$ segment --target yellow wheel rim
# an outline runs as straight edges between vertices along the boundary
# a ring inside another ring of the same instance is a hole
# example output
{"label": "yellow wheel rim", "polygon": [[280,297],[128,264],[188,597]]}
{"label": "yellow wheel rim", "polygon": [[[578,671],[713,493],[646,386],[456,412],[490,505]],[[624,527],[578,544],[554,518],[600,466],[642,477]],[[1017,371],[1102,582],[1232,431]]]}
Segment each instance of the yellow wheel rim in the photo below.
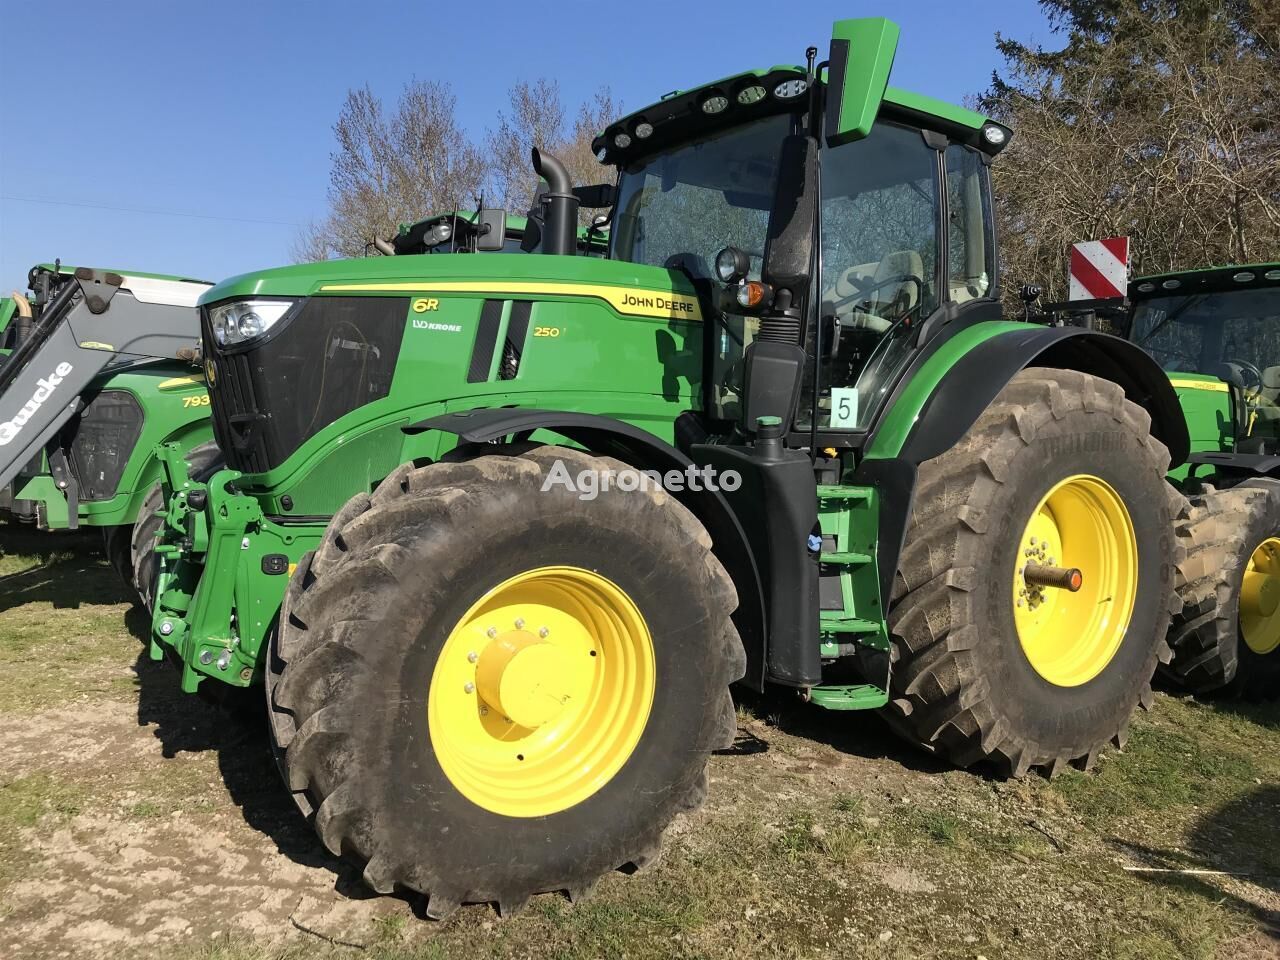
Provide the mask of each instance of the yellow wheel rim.
{"label": "yellow wheel rim", "polygon": [[1269,654],[1280,647],[1280,538],[1267,538],[1254,550],[1245,569],[1240,594],[1239,623],[1242,637],[1250,650],[1261,655]]}
{"label": "yellow wheel rim", "polygon": [[[1060,481],[1039,502],[1023,532],[1014,566],[1012,594],[1015,626],[1025,656],[1041,678],[1057,686],[1074,687],[1092,680],[1110,663],[1123,641],[1133,610],[1137,587],[1138,555],[1136,538],[1128,511],[1115,490],[1100,478],[1079,474]],[[1028,564],[1080,570],[1079,589],[1075,591],[1027,582]]]}
{"label": "yellow wheel rim", "polygon": [[556,566],[527,571],[494,587],[470,608],[445,641],[431,676],[428,700],[429,733],[436,758],[448,779],[467,799],[490,812],[513,817],[537,817],[566,810],[595,794],[625,765],[645,729],[654,698],[656,668],[651,635],[639,610],[623,590],[601,575],[579,568]]}

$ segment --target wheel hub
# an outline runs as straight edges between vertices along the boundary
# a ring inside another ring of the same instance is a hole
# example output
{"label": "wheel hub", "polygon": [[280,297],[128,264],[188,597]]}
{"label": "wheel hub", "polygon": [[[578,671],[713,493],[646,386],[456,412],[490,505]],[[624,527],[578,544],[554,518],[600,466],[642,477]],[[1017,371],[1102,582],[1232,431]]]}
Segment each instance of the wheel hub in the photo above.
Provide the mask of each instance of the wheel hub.
{"label": "wheel hub", "polygon": [[1057,686],[1077,686],[1094,678],[1108,665],[1122,643],[1136,599],[1137,544],[1129,514],[1118,494],[1100,478],[1081,474],[1061,480],[1047,492],[1030,516],[1018,545],[1013,578],[1014,625],[1025,656],[1040,677]]}
{"label": "wheel hub", "polygon": [[592,571],[566,566],[548,566],[521,573],[490,589],[462,616],[443,643],[431,676],[426,709],[431,751],[451,784],[469,801],[493,813],[515,817],[545,816],[570,808],[598,791],[626,764],[646,728],[655,693],[657,668],[652,639],[636,604],[618,585]]}
{"label": "wheel hub", "polygon": [[485,702],[516,724],[529,729],[536,729],[558,717],[572,698],[572,665],[564,652],[552,644],[525,630],[513,630],[499,636],[488,644],[478,658],[476,681],[479,694]]}
{"label": "wheel hub", "polygon": [[1267,538],[1254,550],[1246,567],[1241,587],[1239,620],[1241,634],[1246,644],[1253,652],[1264,655],[1280,649],[1280,538]]}

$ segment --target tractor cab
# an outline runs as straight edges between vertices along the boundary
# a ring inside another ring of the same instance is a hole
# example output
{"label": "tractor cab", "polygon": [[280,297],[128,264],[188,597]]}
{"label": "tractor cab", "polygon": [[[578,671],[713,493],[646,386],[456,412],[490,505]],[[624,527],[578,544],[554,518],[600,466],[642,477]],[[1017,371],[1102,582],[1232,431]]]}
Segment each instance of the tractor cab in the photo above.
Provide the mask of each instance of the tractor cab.
{"label": "tractor cab", "polygon": [[1224,267],[1139,278],[1129,286],[1132,309],[1130,339],[1152,355],[1169,376],[1186,414],[1194,450],[1252,455],[1280,454],[1280,266],[1270,264]]}
{"label": "tractor cab", "polygon": [[[946,325],[1000,316],[988,162],[1008,141],[1009,132],[981,115],[886,86],[897,28],[879,21],[845,21],[850,41],[833,43],[833,53],[857,49],[856,61],[751,71],[668,97],[609,126],[593,144],[599,159],[619,169],[609,257],[679,271],[692,281],[713,324],[706,348],[705,413],[709,424],[736,423],[749,433],[760,415],[781,417],[798,443],[841,448],[863,446],[886,399],[918,349]],[[757,363],[754,400],[748,399],[748,355],[755,342],[771,342],[769,364]],[[789,390],[788,377],[802,379],[802,391]]]}

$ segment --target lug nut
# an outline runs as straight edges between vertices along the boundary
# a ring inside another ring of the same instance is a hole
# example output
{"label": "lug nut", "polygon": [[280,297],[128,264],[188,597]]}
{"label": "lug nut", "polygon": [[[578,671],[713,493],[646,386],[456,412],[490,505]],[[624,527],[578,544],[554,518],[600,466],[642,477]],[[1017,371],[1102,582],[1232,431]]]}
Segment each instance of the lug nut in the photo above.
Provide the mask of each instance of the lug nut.
{"label": "lug nut", "polygon": [[470,694],[474,692],[475,688],[474,683],[470,682],[466,682],[464,685],[464,693]]}
{"label": "lug nut", "polygon": [[523,629],[525,622],[522,618],[517,618],[514,623],[515,629]]}
{"label": "lug nut", "polygon": [[479,658],[477,653],[474,651],[470,651],[467,656],[468,661],[473,664],[477,662]]}
{"label": "lug nut", "polygon": [[549,629],[544,626],[540,628],[538,633],[540,638],[546,638],[549,634]]}
{"label": "lug nut", "polygon": [[486,635],[491,638],[495,638],[498,632],[496,627],[491,627],[486,630]]}

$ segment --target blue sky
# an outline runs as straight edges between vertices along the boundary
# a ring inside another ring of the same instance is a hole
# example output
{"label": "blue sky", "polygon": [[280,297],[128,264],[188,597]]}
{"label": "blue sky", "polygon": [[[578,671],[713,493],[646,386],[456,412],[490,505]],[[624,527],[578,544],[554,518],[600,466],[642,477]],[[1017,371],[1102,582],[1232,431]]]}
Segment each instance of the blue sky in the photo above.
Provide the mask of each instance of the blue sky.
{"label": "blue sky", "polygon": [[954,101],[984,88],[997,61],[994,32],[1049,43],[1053,40],[1034,0],[877,2],[741,2],[551,3],[292,0],[67,0],[53,7],[24,0],[0,0],[0,33],[7,51],[0,88],[0,289],[22,287],[28,266],[57,257],[68,263],[217,278],[286,262],[298,226],[325,214],[333,120],[348,89],[366,84],[390,101],[409,78],[450,80],[463,124],[477,135],[493,124],[513,81],[545,76],[559,80],[565,103],[575,103],[606,84],[629,111],[665,93],[752,67],[801,60],[809,43],[825,49],[832,19],[887,14],[904,28],[892,81],[897,86]]}

